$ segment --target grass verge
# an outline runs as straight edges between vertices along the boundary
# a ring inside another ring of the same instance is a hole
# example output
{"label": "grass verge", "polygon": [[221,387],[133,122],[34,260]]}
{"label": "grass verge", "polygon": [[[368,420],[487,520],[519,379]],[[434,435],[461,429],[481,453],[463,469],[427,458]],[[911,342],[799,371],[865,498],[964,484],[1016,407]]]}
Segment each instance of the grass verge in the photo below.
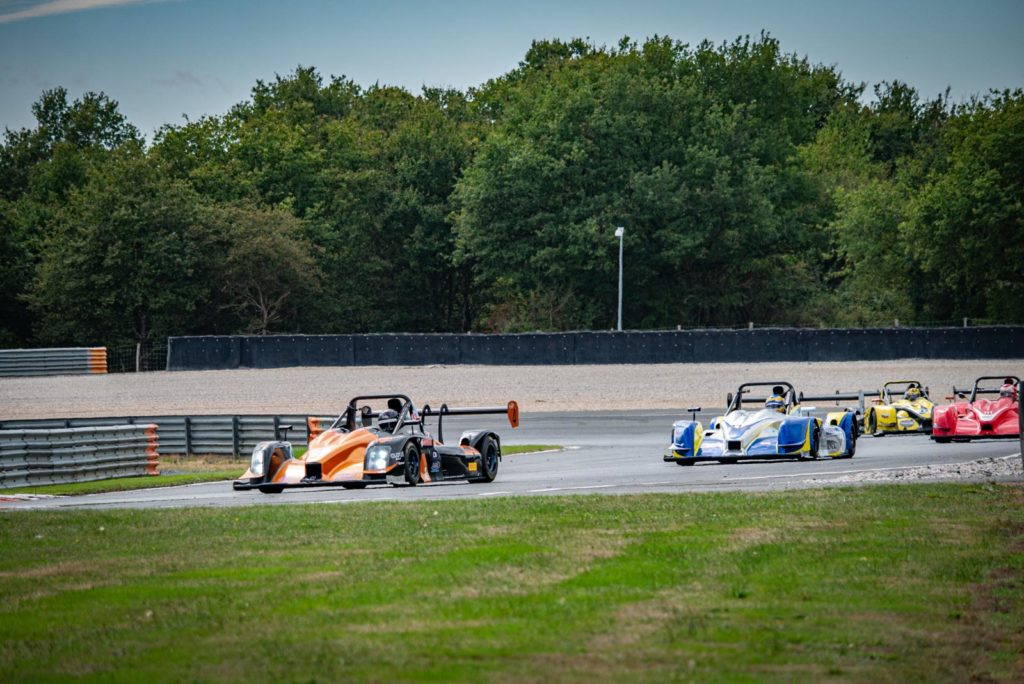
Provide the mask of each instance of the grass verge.
{"label": "grass verge", "polygon": [[[161,458],[161,475],[120,478],[87,482],[34,486],[0,490],[0,494],[13,494],[78,495],[183,485],[234,479],[240,476],[247,468],[247,461],[215,456],[201,457],[185,457],[165,456]],[[514,445],[502,447],[503,456],[560,449],[558,445]],[[305,446],[295,448],[295,456],[300,457],[306,452]]]}
{"label": "grass verge", "polygon": [[535,444],[531,445],[503,445],[501,448],[502,455],[506,456],[537,452],[561,450],[563,447],[560,445],[548,445]]}
{"label": "grass verge", "polygon": [[1024,490],[1020,486],[920,485],[742,494],[553,497],[151,511],[11,512],[0,515],[0,682],[88,678],[118,681],[249,680],[322,681],[781,681],[1019,681],[1024,670]]}

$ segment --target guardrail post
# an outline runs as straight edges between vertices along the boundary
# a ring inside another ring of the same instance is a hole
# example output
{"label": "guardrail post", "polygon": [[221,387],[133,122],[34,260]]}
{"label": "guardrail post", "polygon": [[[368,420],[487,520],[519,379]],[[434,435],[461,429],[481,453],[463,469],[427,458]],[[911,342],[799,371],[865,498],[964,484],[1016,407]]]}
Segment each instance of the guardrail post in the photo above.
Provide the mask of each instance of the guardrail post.
{"label": "guardrail post", "polygon": [[186,456],[192,456],[192,444],[191,421],[191,416],[184,416],[184,423],[185,447]]}
{"label": "guardrail post", "polygon": [[279,431],[280,427],[280,416],[275,415],[273,418],[274,440],[277,441],[281,439]]}
{"label": "guardrail post", "polygon": [[232,417],[232,439],[233,453],[236,459],[240,457],[240,421],[238,415]]}

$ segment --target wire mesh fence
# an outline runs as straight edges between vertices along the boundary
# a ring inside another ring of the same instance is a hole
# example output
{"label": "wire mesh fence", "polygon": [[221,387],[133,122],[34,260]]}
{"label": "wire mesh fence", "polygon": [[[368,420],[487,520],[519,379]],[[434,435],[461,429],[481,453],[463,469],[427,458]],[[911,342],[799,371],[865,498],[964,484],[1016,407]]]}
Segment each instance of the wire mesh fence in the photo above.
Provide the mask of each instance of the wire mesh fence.
{"label": "wire mesh fence", "polygon": [[107,367],[109,373],[120,373],[158,371],[166,370],[167,358],[167,344],[145,344],[141,345],[129,344],[127,345],[113,345],[107,347]]}

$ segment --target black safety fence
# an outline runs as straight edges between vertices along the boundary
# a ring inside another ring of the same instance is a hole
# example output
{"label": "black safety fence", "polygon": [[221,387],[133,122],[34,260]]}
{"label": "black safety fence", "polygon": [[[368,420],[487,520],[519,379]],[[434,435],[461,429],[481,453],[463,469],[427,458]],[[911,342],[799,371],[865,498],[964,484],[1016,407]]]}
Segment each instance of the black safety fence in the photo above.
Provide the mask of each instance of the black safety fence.
{"label": "black safety fence", "polygon": [[833,329],[766,328],[742,330],[702,330],[501,334],[416,334],[221,336],[169,337],[167,370],[204,370],[241,368],[276,368],[297,366],[505,365],[632,364],[725,362],[882,360],[908,358],[951,359],[1019,358],[1024,350],[1024,326],[988,326],[984,327]]}

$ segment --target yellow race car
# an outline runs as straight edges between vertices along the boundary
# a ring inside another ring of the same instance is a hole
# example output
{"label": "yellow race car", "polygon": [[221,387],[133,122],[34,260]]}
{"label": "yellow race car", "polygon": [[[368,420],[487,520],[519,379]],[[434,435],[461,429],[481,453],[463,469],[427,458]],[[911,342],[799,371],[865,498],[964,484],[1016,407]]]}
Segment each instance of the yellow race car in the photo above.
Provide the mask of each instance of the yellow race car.
{"label": "yellow race car", "polygon": [[909,380],[887,381],[878,393],[878,398],[872,400],[872,405],[866,409],[863,419],[863,433],[878,436],[897,433],[931,433],[934,403],[928,398],[928,388],[922,386],[920,382]]}

